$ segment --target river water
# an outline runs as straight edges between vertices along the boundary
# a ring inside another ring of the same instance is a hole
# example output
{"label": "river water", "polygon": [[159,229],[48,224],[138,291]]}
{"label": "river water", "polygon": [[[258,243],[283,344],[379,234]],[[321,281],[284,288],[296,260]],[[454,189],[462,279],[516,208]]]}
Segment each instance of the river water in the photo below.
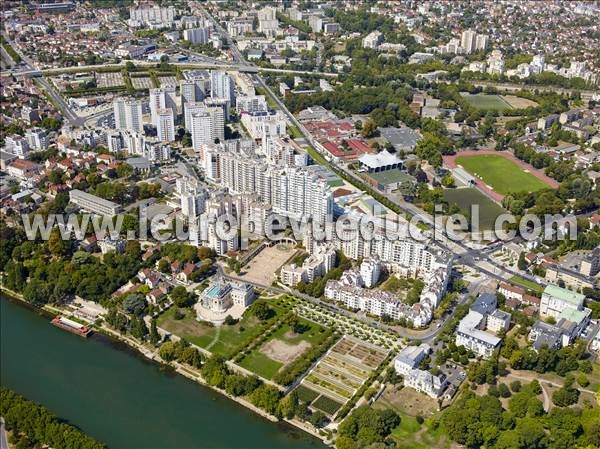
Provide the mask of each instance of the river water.
{"label": "river water", "polygon": [[322,449],[327,448],[321,441],[287,424],[270,422],[240,405],[209,389],[173,373],[164,372],[157,364],[147,360],[126,346],[99,335],[84,339],[51,325],[48,318],[3,296],[0,303],[0,384],[28,398],[44,405],[55,414],[106,444],[109,448],[138,449],[170,448],[179,449]]}

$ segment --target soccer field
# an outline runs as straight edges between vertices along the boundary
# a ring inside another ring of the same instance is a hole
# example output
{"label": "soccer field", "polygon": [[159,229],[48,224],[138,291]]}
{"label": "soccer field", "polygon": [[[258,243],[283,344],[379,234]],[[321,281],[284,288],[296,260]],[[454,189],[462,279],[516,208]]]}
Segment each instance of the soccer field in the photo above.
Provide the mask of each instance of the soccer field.
{"label": "soccer field", "polygon": [[500,112],[508,109],[512,109],[512,106],[499,95],[490,95],[482,94],[472,95],[468,94],[463,96],[472,106],[478,109],[485,110],[494,110]]}
{"label": "soccer field", "polygon": [[450,204],[457,204],[463,213],[470,213],[471,209],[471,205],[476,204],[479,206],[479,225],[481,229],[493,229],[496,218],[507,211],[501,207],[475,188],[460,188],[458,189],[446,189],[444,192],[444,199]]}
{"label": "soccer field", "polygon": [[499,155],[489,154],[480,155],[460,156],[456,158],[456,163],[460,165],[471,174],[477,177],[492,188],[496,192],[503,195],[522,191],[531,192],[550,187],[533,175],[525,171],[517,164]]}

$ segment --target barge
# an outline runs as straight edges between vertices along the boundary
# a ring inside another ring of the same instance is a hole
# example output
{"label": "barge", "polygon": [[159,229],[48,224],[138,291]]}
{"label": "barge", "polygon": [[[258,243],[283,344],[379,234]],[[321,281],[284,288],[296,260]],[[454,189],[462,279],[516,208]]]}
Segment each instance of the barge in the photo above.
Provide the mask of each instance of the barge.
{"label": "barge", "polygon": [[57,316],[50,322],[54,325],[68,331],[86,338],[93,332],[92,329],[86,326],[68,318],[61,316]]}

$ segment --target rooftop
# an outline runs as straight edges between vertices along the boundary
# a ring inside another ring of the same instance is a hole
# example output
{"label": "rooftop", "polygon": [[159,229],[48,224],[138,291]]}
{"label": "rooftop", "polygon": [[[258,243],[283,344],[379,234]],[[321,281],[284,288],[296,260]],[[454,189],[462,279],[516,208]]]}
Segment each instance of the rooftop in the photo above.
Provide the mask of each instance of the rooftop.
{"label": "rooftop", "polygon": [[578,307],[582,304],[585,298],[585,295],[577,293],[567,289],[559,287],[550,283],[544,290],[543,294],[551,296],[559,299],[563,301],[568,302],[574,306]]}

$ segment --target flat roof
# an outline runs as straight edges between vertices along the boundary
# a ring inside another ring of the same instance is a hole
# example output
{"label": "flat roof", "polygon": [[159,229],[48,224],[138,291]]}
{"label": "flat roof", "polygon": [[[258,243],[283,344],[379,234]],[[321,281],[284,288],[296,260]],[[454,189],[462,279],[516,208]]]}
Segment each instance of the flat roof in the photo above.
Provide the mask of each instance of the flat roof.
{"label": "flat roof", "polygon": [[69,192],[71,201],[74,197],[78,197],[85,200],[90,201],[107,208],[116,209],[120,208],[119,204],[92,194],[76,189],[74,189]]}
{"label": "flat roof", "polygon": [[556,286],[558,285],[548,284],[545,289],[543,293],[559,299],[563,301],[568,302],[574,305],[574,306],[578,306],[582,304],[585,298],[585,295],[577,293],[567,289]]}
{"label": "flat roof", "polygon": [[380,135],[390,142],[394,147],[398,147],[405,150],[413,150],[418,141],[422,138],[419,133],[407,127],[403,127],[399,128],[395,127],[388,127],[384,128],[379,128]]}

